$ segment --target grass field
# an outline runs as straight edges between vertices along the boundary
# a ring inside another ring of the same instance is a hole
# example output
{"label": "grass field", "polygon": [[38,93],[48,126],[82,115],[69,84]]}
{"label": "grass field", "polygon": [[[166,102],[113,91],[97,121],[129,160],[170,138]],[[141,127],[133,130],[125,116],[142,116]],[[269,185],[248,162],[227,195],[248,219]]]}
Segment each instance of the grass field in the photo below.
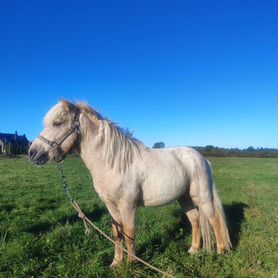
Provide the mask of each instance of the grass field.
{"label": "grass field", "polygon": [[[191,239],[190,227],[185,217],[181,216],[181,209],[177,203],[159,208],[143,208],[138,210],[136,250],[139,256],[150,263],[178,277],[273,277],[277,272],[278,259],[277,208],[277,159],[233,158],[209,158],[212,163],[217,187],[223,202],[230,228],[230,232],[234,248],[231,252],[220,256],[215,253],[208,254],[204,252],[193,256],[187,254]],[[113,257],[114,246],[95,231],[89,236],[84,235],[83,225],[70,205],[61,187],[56,165],[51,163],[43,167],[37,167],[28,162],[27,157],[12,159],[0,159],[0,277],[151,277],[162,277],[139,263],[132,265],[125,263],[117,270],[111,270],[109,266]],[[71,157],[65,163],[65,171],[71,186],[71,191],[77,201],[90,218],[107,233],[111,235],[111,219],[105,207],[92,188],[92,181],[87,170],[79,158]]]}

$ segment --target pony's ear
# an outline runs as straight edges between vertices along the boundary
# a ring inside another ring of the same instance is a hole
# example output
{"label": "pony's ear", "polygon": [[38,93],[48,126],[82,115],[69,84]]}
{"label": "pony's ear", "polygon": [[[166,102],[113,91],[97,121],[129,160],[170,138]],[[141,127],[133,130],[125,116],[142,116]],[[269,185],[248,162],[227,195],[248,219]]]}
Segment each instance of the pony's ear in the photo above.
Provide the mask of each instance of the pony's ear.
{"label": "pony's ear", "polygon": [[69,101],[65,100],[67,99],[62,98],[61,101],[62,104],[64,109],[67,109],[69,105]]}
{"label": "pony's ear", "polygon": [[61,102],[63,106],[63,109],[69,113],[71,114],[72,113],[77,113],[78,111],[78,109],[76,105],[69,101],[65,99],[62,99]]}

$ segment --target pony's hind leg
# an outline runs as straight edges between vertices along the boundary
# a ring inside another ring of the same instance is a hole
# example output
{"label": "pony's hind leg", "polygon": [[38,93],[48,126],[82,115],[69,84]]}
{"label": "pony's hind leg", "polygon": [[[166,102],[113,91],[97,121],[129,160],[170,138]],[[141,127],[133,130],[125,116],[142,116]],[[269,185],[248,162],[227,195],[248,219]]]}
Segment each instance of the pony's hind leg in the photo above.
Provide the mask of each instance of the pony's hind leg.
{"label": "pony's hind leg", "polygon": [[214,232],[217,248],[217,252],[222,253],[226,250],[230,250],[231,246],[228,229],[226,224],[225,215],[220,198],[216,190],[213,178],[211,166],[207,160],[203,160],[196,169],[196,174],[191,176],[190,192],[190,196],[195,204],[198,208],[200,219],[200,225],[203,242],[203,248],[211,251],[212,239],[212,230]]}
{"label": "pony's hind leg", "polygon": [[212,193],[212,197],[202,196],[201,194],[201,200],[195,203],[198,207],[200,216],[200,221],[202,228],[203,239],[204,245],[206,249],[210,249],[211,242],[210,238],[211,234],[209,227],[209,225],[212,229],[216,240],[217,253],[221,254],[231,249],[231,244],[228,230],[226,222],[225,215],[220,198],[213,184]]}
{"label": "pony's hind leg", "polygon": [[189,250],[187,251],[191,254],[194,254],[198,252],[200,248],[201,244],[200,219],[199,214],[199,213],[197,209],[194,205],[190,197],[188,196],[184,196],[178,200],[181,207],[184,212],[187,216],[192,227],[192,244]]}
{"label": "pony's hind leg", "polygon": [[222,237],[221,228],[220,217],[218,214],[218,213],[214,207],[210,204],[204,204],[198,209],[200,209],[209,223],[212,228],[215,238],[216,241],[217,253],[220,254],[224,253],[225,249],[224,242]]}

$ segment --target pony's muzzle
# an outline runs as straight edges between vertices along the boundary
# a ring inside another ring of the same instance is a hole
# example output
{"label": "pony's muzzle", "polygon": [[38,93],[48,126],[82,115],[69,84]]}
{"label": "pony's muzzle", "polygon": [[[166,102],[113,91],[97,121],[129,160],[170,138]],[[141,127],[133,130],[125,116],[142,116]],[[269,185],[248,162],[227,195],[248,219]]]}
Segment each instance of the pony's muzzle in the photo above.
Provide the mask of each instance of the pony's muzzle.
{"label": "pony's muzzle", "polygon": [[34,148],[30,148],[29,151],[28,156],[29,154],[29,160],[30,158],[31,162],[37,165],[42,165],[46,163],[49,159],[49,154],[47,152],[43,151],[38,151]]}

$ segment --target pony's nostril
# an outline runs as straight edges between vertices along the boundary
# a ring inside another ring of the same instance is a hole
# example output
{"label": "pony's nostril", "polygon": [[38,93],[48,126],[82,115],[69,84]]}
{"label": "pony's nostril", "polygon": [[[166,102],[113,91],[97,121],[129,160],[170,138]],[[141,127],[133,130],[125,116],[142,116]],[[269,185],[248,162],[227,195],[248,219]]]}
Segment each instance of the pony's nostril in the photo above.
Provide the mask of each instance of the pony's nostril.
{"label": "pony's nostril", "polygon": [[36,164],[36,165],[40,165],[44,164],[49,160],[49,156],[47,152],[39,151],[37,151],[37,150],[33,148],[29,150],[29,158],[31,161],[32,162]]}
{"label": "pony's nostril", "polygon": [[30,150],[29,155],[29,157],[31,160],[36,156],[37,152],[37,151],[33,149],[34,150]]}
{"label": "pony's nostril", "polygon": [[48,153],[42,153],[41,155],[40,153],[36,159],[36,162],[34,162],[38,165],[42,165],[46,163],[49,159],[49,157]]}

